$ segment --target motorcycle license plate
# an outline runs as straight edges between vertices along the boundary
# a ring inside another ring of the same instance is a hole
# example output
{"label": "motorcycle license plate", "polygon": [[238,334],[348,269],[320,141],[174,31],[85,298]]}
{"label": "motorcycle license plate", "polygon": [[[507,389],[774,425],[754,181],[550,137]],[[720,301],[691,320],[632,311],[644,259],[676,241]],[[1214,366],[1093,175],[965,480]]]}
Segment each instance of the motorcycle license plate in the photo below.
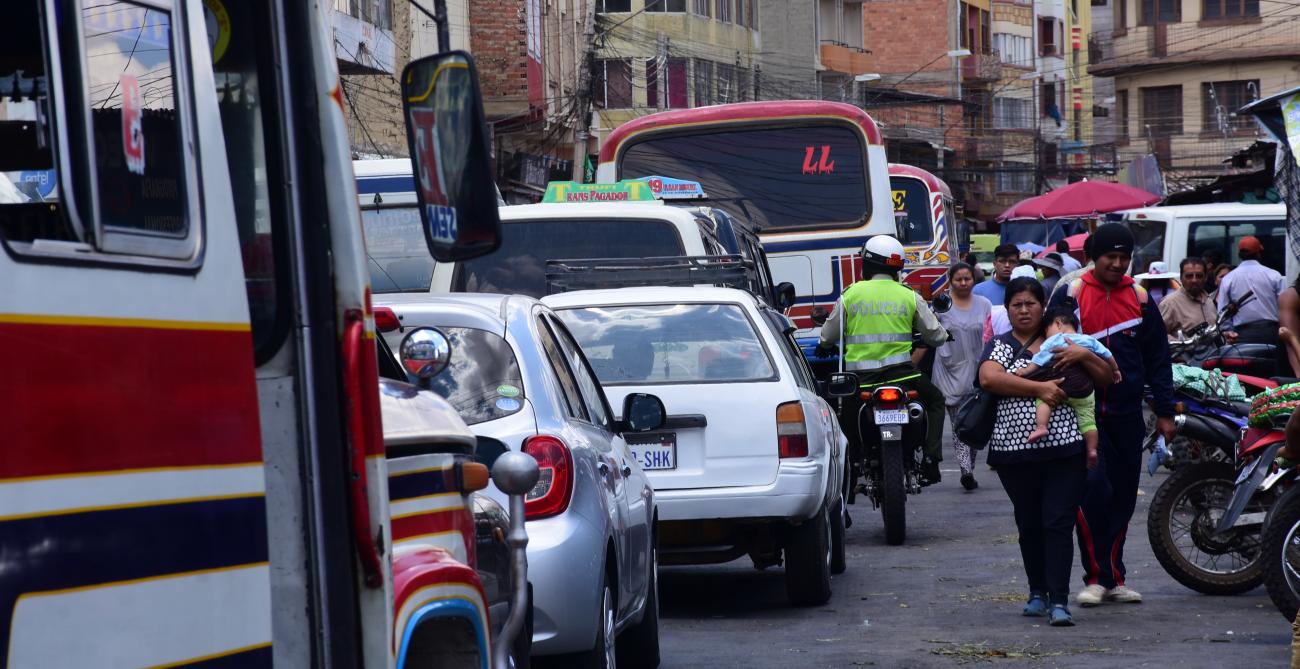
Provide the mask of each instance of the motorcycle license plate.
{"label": "motorcycle license plate", "polygon": [[908,420],[907,412],[902,410],[894,410],[874,409],[875,424],[880,425],[887,425],[906,424]]}
{"label": "motorcycle license plate", "polygon": [[902,428],[894,425],[888,425],[884,426],[881,426],[880,431],[882,441],[900,441],[902,438]]}
{"label": "motorcycle license plate", "polygon": [[643,470],[668,470],[676,468],[676,433],[650,433],[637,435],[629,434],[625,436],[627,444],[637,462]]}

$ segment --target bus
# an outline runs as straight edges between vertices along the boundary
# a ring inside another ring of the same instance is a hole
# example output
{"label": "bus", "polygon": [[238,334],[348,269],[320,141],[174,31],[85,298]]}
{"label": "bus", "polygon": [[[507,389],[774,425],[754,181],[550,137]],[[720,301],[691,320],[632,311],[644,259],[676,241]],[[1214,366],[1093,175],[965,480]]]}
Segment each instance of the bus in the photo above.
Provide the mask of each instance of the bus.
{"label": "bus", "polygon": [[953,196],[947,184],[926,170],[906,164],[889,164],[891,200],[899,238],[907,252],[907,263],[903,280],[928,299],[946,288],[948,267],[957,260],[958,241],[953,210]]}
{"label": "bus", "polygon": [[[666,174],[701,182],[710,202],[752,221],[758,228],[776,282],[790,281],[795,287],[798,300],[787,312],[800,329],[796,336],[806,342],[816,337],[818,328],[811,318],[816,308],[829,309],[847,286],[860,277],[859,250],[869,235],[898,233],[888,163],[880,130],[867,112],[849,104],[820,101],[781,101],[740,103],[657,113],[638,118],[615,129],[602,144],[596,181],[603,183]],[[943,278],[926,271],[912,279],[935,293],[943,284]],[[924,254],[943,236],[931,231],[925,236],[932,243],[918,247],[916,259],[940,257],[938,253]],[[932,176],[919,182],[929,190],[932,183],[940,184],[939,194],[947,190]],[[909,180],[903,194],[904,208],[909,206],[908,192],[913,186]]]}

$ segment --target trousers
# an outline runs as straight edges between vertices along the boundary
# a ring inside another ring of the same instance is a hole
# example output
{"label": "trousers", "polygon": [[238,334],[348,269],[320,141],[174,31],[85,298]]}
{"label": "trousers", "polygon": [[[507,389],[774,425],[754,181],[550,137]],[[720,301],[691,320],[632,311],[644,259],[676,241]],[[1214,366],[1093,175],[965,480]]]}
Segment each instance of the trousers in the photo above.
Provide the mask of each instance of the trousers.
{"label": "trousers", "polygon": [[957,414],[960,404],[947,406],[948,419],[950,424],[953,428],[952,443],[957,462],[961,472],[964,475],[973,473],[974,459],[972,450],[969,445],[960,440],[955,433],[955,427],[957,419]]}
{"label": "trousers", "polygon": [[[857,372],[859,379],[863,385],[892,383],[917,392],[917,401],[924,407],[926,414],[926,434],[922,453],[935,463],[942,461],[942,441],[945,413],[945,398],[941,390],[928,377],[909,364],[884,368],[873,372]],[[842,415],[842,426],[846,435],[857,438],[861,444],[857,415],[861,402],[856,398],[849,398],[845,403],[845,410]]]}
{"label": "trousers", "polygon": [[1077,455],[1041,462],[1031,462],[998,466],[996,472],[1013,505],[1023,563],[1031,592],[1046,593],[1050,604],[1067,604],[1074,548],[1073,537],[1078,507],[1086,486],[1087,474],[1085,455]]}
{"label": "trousers", "polygon": [[1078,541],[1086,585],[1098,584],[1108,589],[1124,584],[1126,571],[1123,561],[1123,552],[1128,526],[1134,512],[1142,462],[1142,442],[1145,432],[1145,425],[1140,411],[1121,415],[1103,414],[1098,418],[1098,466],[1088,473],[1086,490],[1079,510]]}

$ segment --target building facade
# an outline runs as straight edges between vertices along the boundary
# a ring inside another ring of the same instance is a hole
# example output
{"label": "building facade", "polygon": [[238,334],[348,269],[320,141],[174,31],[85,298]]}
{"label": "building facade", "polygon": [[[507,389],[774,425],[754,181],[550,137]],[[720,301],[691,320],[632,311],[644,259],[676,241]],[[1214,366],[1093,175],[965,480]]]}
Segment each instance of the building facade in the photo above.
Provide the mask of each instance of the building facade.
{"label": "building facade", "polygon": [[1114,77],[1115,131],[1121,164],[1144,154],[1154,154],[1171,192],[1189,188],[1232,171],[1224,160],[1255,141],[1258,132],[1252,118],[1236,114],[1242,104],[1300,84],[1300,7],[1290,2],[1271,2],[1267,0],[1112,0],[1112,30],[1094,34],[1096,60],[1088,69],[1096,76]]}
{"label": "building facade", "polygon": [[354,158],[408,156],[407,140],[401,107],[392,103],[400,98],[398,76],[410,57],[412,26],[405,18],[406,6],[402,6],[402,20],[394,20],[394,0],[333,0],[333,34],[350,139]]}

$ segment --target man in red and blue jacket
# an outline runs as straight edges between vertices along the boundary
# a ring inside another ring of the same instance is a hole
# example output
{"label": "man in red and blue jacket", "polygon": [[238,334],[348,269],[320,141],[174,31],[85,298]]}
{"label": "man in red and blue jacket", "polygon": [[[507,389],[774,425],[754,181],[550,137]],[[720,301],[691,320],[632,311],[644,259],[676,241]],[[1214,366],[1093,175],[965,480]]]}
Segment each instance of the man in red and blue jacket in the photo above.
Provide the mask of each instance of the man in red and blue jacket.
{"label": "man in red and blue jacket", "polygon": [[1140,476],[1145,427],[1142,411],[1145,389],[1150,387],[1158,428],[1168,440],[1174,436],[1172,374],[1166,330],[1156,305],[1126,273],[1132,258],[1134,237],[1121,223],[1100,226],[1091,238],[1091,255],[1096,267],[1055,294],[1054,306],[1076,300],[1082,332],[1100,340],[1113,353],[1123,380],[1097,392],[1097,420],[1099,436],[1099,465],[1088,474],[1087,489],[1076,524],[1086,587],[1075,597],[1081,606],[1096,606],[1104,601],[1138,603],[1142,595],[1126,585],[1123,551],[1128,526],[1134,511]]}

